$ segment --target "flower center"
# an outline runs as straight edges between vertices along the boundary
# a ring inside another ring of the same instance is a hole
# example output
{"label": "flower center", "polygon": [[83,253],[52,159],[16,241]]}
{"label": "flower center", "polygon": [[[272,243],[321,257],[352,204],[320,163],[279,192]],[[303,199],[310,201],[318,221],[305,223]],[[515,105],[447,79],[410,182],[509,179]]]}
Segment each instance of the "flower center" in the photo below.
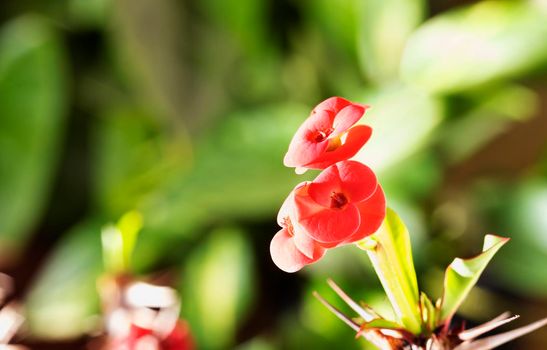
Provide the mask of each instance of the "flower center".
{"label": "flower center", "polygon": [[291,237],[294,236],[294,228],[291,221],[289,217],[288,216],[283,218],[283,226],[286,227],[288,232]]}
{"label": "flower center", "polygon": [[332,208],[341,209],[348,203],[348,199],[347,198],[343,193],[337,192],[332,192],[331,196],[331,200],[330,207]]}
{"label": "flower center", "polygon": [[311,135],[311,139],[315,142],[321,142],[323,141],[332,133],[333,129],[331,128],[327,130],[320,130],[316,131]]}

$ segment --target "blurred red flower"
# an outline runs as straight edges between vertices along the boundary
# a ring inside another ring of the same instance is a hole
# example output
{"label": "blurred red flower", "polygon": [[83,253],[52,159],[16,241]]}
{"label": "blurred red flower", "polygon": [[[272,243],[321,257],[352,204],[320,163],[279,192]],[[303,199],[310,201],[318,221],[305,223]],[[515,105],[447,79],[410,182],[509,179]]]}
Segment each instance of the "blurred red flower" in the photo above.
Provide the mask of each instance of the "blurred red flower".
{"label": "blurred red flower", "polygon": [[116,339],[111,346],[110,349],[115,350],[194,350],[195,348],[194,343],[187,325],[185,321],[179,321],[168,335],[164,336],[159,335],[154,330],[133,324],[132,323],[127,334],[122,338]]}
{"label": "blurred red flower", "polygon": [[281,269],[287,272],[294,272],[320,259],[324,254],[326,249],[356,242],[375,232],[380,226],[385,216],[386,205],[383,191],[378,183],[375,175],[370,168],[356,161],[342,161],[326,169],[313,181],[299,184],[287,198],[278,215],[278,222],[282,228],[273,238],[270,246],[270,250],[274,263]]}
{"label": "blurred red flower", "polygon": [[364,114],[368,106],[354,103],[339,97],[332,97],[318,104],[297,131],[290,144],[284,159],[285,166],[297,168],[297,172],[302,172],[306,169],[324,169],[337,162],[353,157],[370,138],[372,131],[370,127],[363,125],[355,125]]}

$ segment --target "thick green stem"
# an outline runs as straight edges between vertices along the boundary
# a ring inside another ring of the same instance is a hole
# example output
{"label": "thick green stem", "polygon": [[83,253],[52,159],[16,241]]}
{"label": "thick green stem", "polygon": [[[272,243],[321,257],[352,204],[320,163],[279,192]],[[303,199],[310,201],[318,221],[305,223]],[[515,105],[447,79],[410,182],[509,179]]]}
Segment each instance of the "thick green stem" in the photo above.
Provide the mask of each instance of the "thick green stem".
{"label": "thick green stem", "polygon": [[409,234],[404,224],[394,211],[388,208],[384,222],[378,231],[358,244],[360,248],[366,251],[396,314],[399,322],[409,331],[415,334],[420,334],[422,330],[422,323],[419,305],[419,295],[416,276],[413,263]]}

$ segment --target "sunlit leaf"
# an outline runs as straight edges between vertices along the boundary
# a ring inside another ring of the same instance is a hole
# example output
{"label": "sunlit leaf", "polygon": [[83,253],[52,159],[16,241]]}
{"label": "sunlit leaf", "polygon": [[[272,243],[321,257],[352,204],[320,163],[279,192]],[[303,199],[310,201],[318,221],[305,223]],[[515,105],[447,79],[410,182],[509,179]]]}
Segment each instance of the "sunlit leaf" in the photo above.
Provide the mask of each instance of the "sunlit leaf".
{"label": "sunlit leaf", "polygon": [[437,325],[437,311],[432,302],[426,294],[420,291],[420,307],[423,324],[427,327],[427,332],[433,332]]}
{"label": "sunlit leaf", "polygon": [[423,0],[376,0],[360,1],[356,0],[355,3],[359,10],[358,29],[358,47],[359,59],[364,70],[371,79],[378,82],[394,80],[398,77],[401,56],[407,39],[422,20],[424,16],[425,4]]}
{"label": "sunlit leaf", "polygon": [[496,252],[510,239],[493,235],[486,235],[484,240],[483,251],[482,253],[473,258],[465,259],[457,258],[450,264],[445,273],[443,295],[440,302],[440,309],[441,313],[439,322],[449,322],[452,317],[478,280],[483,271]]}
{"label": "sunlit leaf", "polygon": [[249,244],[240,231],[233,229],[221,229],[212,233],[208,240],[195,250],[190,257],[185,269],[186,273],[182,279],[183,313],[188,319],[201,349],[223,349],[230,348],[233,344],[237,327],[244,319],[253,297],[252,277],[254,272],[252,251]]}
{"label": "sunlit leaf", "polygon": [[40,215],[51,185],[52,177],[59,155],[59,144],[64,124],[66,91],[65,86],[65,65],[63,49],[58,34],[46,20],[38,17],[30,16],[16,19],[3,26],[0,33],[0,237],[3,258],[14,252],[9,248],[19,244],[32,229]]}
{"label": "sunlit leaf", "polygon": [[547,7],[542,1],[484,1],[473,5],[444,13],[428,21],[412,35],[405,50],[401,68],[403,77],[407,81],[420,86],[432,92],[457,92],[497,80],[512,77],[530,70],[547,60]]}
{"label": "sunlit leaf", "polygon": [[143,219],[141,214],[136,211],[130,211],[122,216],[116,225],[108,225],[102,229],[101,234],[103,257],[106,271],[113,274],[125,273],[129,272],[132,266],[131,261],[132,254],[137,240],[137,236],[143,225]]}
{"label": "sunlit leaf", "polygon": [[46,262],[32,286],[31,291],[26,300],[28,324],[33,335],[37,337],[48,339],[66,339],[81,336],[93,326],[92,317],[98,310],[98,297],[96,289],[96,279],[102,272],[100,234],[100,223],[86,222],[69,231],[53,253]]}
{"label": "sunlit leaf", "polygon": [[373,235],[359,243],[360,247],[366,251],[390,301],[399,322],[403,324],[408,331],[417,334],[421,331],[421,321],[417,281],[412,255],[409,232],[403,222],[395,212],[388,208],[384,222],[378,231]]}

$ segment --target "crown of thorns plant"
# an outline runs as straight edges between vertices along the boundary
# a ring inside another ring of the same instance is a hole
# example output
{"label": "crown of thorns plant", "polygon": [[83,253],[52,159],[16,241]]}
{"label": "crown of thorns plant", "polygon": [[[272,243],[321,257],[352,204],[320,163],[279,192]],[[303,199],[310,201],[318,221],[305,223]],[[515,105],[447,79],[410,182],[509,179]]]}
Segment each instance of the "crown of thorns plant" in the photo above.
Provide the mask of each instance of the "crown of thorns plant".
{"label": "crown of thorns plant", "polygon": [[442,296],[434,303],[425,293],[419,291],[412,256],[409,233],[403,222],[394,211],[386,207],[386,198],[374,172],[366,165],[352,159],[372,136],[372,128],[359,122],[369,107],[338,97],[331,97],[315,107],[293,137],[283,162],[287,167],[296,167],[296,173],[301,174],[310,169],[323,170],[313,181],[305,181],[295,187],[284,202],[278,214],[278,222],[281,228],[271,241],[270,252],[274,263],[284,272],[295,272],[321,259],[329,249],[352,244],[366,252],[390,302],[396,319],[383,317],[366,304],[356,302],[331,280],[327,283],[345,303],[356,313],[355,317],[346,316],[318,294],[314,294],[327,308],[356,332],[356,338],[363,337],[381,350],[488,350],[533,331],[547,324],[546,318],[507,332],[482,338],[478,337],[518,318],[507,312],[479,326],[465,329],[465,323],[453,324],[453,316],[479,278],[488,263],[509,238],[486,234],[481,254],[469,259],[456,258],[446,269]]}

